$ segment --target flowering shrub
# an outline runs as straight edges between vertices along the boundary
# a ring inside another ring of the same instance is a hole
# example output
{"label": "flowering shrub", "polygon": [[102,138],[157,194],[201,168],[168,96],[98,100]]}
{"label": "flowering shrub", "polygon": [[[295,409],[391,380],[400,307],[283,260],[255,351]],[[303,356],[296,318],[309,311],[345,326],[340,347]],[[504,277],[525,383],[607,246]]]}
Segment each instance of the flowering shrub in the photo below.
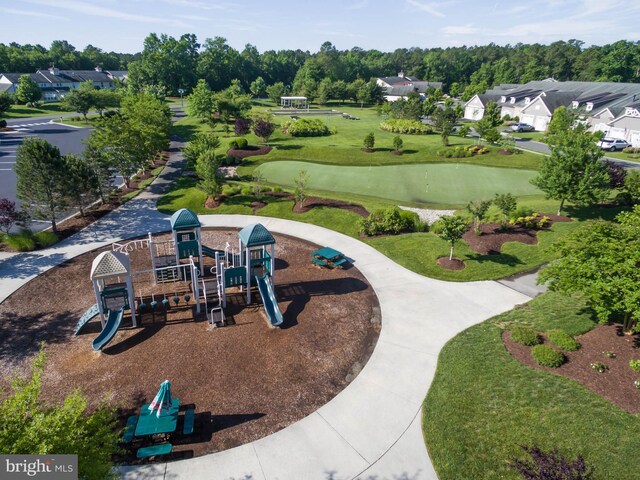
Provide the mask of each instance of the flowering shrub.
{"label": "flowering shrub", "polygon": [[471,146],[442,149],[437,152],[438,155],[447,158],[466,158],[471,157],[477,155],[487,154],[490,150],[486,147],[478,145],[471,145]]}
{"label": "flowering shrub", "polygon": [[429,134],[433,132],[432,128],[418,120],[400,119],[389,119],[380,123],[380,128],[385,131],[402,134],[422,135]]}
{"label": "flowering shrub", "polygon": [[633,360],[630,360],[629,364],[632,370],[637,371],[635,372],[640,372],[640,359],[635,360],[631,359]]}
{"label": "flowering shrub", "polygon": [[532,213],[531,215],[513,218],[509,221],[509,225],[518,226],[529,229],[543,229],[549,226],[551,222],[549,217],[545,216],[541,217],[539,213]]}
{"label": "flowering shrub", "polygon": [[601,362],[595,362],[590,364],[591,368],[595,370],[596,372],[600,373],[604,373],[608,368],[606,365]]}

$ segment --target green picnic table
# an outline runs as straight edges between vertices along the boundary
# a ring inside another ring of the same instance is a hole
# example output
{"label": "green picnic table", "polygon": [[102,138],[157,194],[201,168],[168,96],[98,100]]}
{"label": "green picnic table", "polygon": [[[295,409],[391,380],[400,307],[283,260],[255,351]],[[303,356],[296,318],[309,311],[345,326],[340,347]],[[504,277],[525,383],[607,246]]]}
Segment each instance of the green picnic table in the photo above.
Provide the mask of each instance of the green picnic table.
{"label": "green picnic table", "polygon": [[338,266],[344,264],[347,260],[342,253],[330,247],[324,247],[318,250],[317,250],[312,253],[312,262],[314,258],[320,261],[318,262],[313,261],[321,266],[323,261],[325,265]]}
{"label": "green picnic table", "polygon": [[172,406],[165,414],[164,412],[158,417],[156,411],[149,411],[149,403],[142,406],[135,430],[135,437],[171,433],[175,431],[177,427],[178,415],[180,403],[178,398],[172,398]]}

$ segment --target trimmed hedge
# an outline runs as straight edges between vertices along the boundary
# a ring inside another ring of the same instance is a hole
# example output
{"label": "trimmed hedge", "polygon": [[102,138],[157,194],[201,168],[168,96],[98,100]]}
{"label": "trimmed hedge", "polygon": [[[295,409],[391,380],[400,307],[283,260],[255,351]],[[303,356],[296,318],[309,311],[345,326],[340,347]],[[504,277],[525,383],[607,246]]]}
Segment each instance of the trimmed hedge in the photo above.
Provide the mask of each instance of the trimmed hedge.
{"label": "trimmed hedge", "polygon": [[580,349],[580,343],[563,330],[559,329],[553,329],[546,332],[547,336],[552,343],[559,348],[566,351],[574,351]]}
{"label": "trimmed hedge", "polygon": [[245,149],[248,145],[248,141],[244,138],[241,138],[243,137],[232,140],[229,144],[229,148],[232,149],[238,150],[239,149]]}
{"label": "trimmed hedge", "polygon": [[368,218],[362,219],[360,224],[361,232],[365,235],[370,236],[386,234],[397,234],[405,232],[411,232],[415,231],[417,221],[419,221],[418,216],[415,212],[401,210],[395,207],[384,209],[379,209],[370,214]]}
{"label": "trimmed hedge", "polygon": [[282,127],[283,131],[284,132],[294,137],[304,137],[327,136],[337,132],[331,130],[322,120],[314,119],[301,118],[296,120],[290,120],[284,123]]}
{"label": "trimmed hedge", "polygon": [[511,339],[515,342],[527,346],[539,345],[542,341],[536,330],[529,326],[521,325],[516,325],[509,329]]}
{"label": "trimmed hedge", "polygon": [[532,356],[538,365],[550,367],[555,368],[560,367],[566,360],[566,356],[562,353],[557,351],[551,347],[547,345],[537,345],[531,348],[531,352]]}
{"label": "trimmed hedge", "polygon": [[380,128],[385,131],[402,134],[421,135],[429,134],[433,132],[432,128],[418,120],[400,119],[389,119],[380,123]]}

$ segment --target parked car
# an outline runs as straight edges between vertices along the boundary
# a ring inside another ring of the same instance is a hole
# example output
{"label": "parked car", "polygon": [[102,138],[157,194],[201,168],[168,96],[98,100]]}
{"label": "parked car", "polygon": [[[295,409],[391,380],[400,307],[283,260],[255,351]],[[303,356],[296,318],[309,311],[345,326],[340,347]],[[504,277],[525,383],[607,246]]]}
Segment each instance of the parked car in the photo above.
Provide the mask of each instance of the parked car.
{"label": "parked car", "polygon": [[511,131],[516,132],[528,132],[535,131],[535,129],[532,125],[525,123],[513,123],[509,128]]}
{"label": "parked car", "polygon": [[630,146],[628,142],[622,139],[607,138],[603,138],[598,144],[603,150],[607,150],[613,152],[617,150],[622,150]]}

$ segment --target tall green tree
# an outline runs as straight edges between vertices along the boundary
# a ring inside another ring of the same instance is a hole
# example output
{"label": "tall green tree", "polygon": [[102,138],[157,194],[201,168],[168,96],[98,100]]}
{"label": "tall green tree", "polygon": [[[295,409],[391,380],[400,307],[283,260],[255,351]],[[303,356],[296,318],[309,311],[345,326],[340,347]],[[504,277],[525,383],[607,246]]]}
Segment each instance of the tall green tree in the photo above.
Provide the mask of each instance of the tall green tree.
{"label": "tall green tree", "polygon": [[436,130],[440,131],[442,142],[444,146],[449,146],[449,138],[453,132],[455,125],[458,120],[458,117],[453,107],[449,105],[446,105],[442,108],[436,108],[431,117]]}
{"label": "tall green tree", "polygon": [[554,137],[558,135],[562,136],[567,131],[572,128],[577,118],[575,114],[569,110],[564,106],[560,106],[553,112],[552,118],[547,127],[546,137],[547,143],[553,144],[555,140]]}
{"label": "tall green tree", "polygon": [[280,103],[280,97],[286,95],[286,90],[285,86],[282,82],[278,82],[272,85],[271,85],[266,88],[266,92],[269,99],[277,105],[281,104]]}
{"label": "tall green tree", "polygon": [[551,290],[569,294],[576,292],[582,293],[601,321],[622,320],[624,333],[631,333],[640,318],[640,271],[637,267],[640,263],[640,206],[636,206],[633,211],[619,214],[616,222],[600,221],[586,225],[571,234],[567,240],[559,247],[558,259],[542,270],[538,282],[548,284]]}
{"label": "tall green tree", "polygon": [[21,76],[18,81],[18,84],[16,90],[15,97],[18,102],[28,105],[32,105],[41,100],[42,96],[41,91],[36,82],[33,81],[30,76],[26,74]]}
{"label": "tall green tree", "polygon": [[78,454],[78,477],[87,480],[115,479],[112,461],[112,456],[120,451],[118,445],[120,433],[116,427],[117,419],[115,410],[102,403],[95,408],[90,409],[88,400],[81,392],[75,391],[67,396],[61,405],[57,405],[42,401],[42,385],[46,359],[43,348],[33,361],[31,378],[12,378],[10,393],[5,396],[0,404],[0,450],[5,454]]}
{"label": "tall green tree", "polygon": [[9,111],[14,102],[13,98],[9,93],[5,92],[0,92],[0,116],[6,112]]}
{"label": "tall green tree", "polygon": [[77,207],[84,218],[84,209],[98,198],[100,192],[98,180],[97,176],[91,165],[87,164],[82,157],[75,155],[64,155],[64,161],[67,168],[66,183],[66,187],[70,205]]}
{"label": "tall green tree", "polygon": [[294,190],[294,197],[296,202],[300,207],[304,207],[305,200],[307,199],[307,190],[309,179],[309,175],[307,171],[302,170],[298,172],[298,176],[294,178],[295,189]]}
{"label": "tall green tree", "polygon": [[208,86],[204,79],[199,79],[197,84],[189,96],[188,111],[190,115],[199,119],[204,122],[209,120],[214,110],[215,104],[213,93]]}
{"label": "tall green tree", "polygon": [[94,105],[95,95],[97,91],[94,87],[92,82],[88,81],[82,83],[78,89],[75,89],[66,94],[62,102],[66,109],[79,113],[83,116],[86,124],[87,120],[87,114]]}
{"label": "tall green tree", "polygon": [[196,161],[195,168],[196,173],[200,179],[199,186],[205,193],[208,197],[216,201],[222,191],[222,186],[220,177],[217,172],[220,165],[220,160],[213,149],[209,149],[202,152]]}
{"label": "tall green tree", "polygon": [[83,151],[82,156],[84,162],[91,170],[96,180],[96,189],[99,197],[102,202],[106,202],[109,195],[114,189],[113,183],[114,175],[113,170],[109,161],[109,157],[100,149],[95,146],[92,142],[88,142]]}
{"label": "tall green tree", "polygon": [[489,101],[485,107],[485,111],[484,114],[483,119],[485,119],[489,122],[492,127],[497,127],[502,124],[501,109],[496,102]]}
{"label": "tall green tree", "polygon": [[66,186],[67,166],[58,148],[50,144],[44,139],[37,137],[25,138],[22,145],[18,148],[14,168],[17,177],[16,188],[17,198],[21,200],[26,208],[51,221],[53,233],[57,233],[56,217],[67,205],[67,195]]}
{"label": "tall green tree", "polygon": [[258,76],[250,85],[250,91],[253,96],[260,98],[265,96],[266,92],[267,85],[262,76]]}
{"label": "tall green tree", "polygon": [[554,135],[554,144],[550,146],[550,155],[543,158],[538,175],[531,180],[532,184],[544,192],[546,197],[561,201],[557,213],[561,215],[565,200],[578,204],[589,205],[603,200],[608,196],[610,188],[608,170],[606,164],[601,161],[603,154],[583,125],[579,125],[560,134]]}
{"label": "tall green tree", "polygon": [[217,149],[220,145],[220,140],[216,134],[209,132],[198,132],[185,147],[182,148],[182,152],[187,164],[191,168],[195,168],[197,160],[204,152]]}

